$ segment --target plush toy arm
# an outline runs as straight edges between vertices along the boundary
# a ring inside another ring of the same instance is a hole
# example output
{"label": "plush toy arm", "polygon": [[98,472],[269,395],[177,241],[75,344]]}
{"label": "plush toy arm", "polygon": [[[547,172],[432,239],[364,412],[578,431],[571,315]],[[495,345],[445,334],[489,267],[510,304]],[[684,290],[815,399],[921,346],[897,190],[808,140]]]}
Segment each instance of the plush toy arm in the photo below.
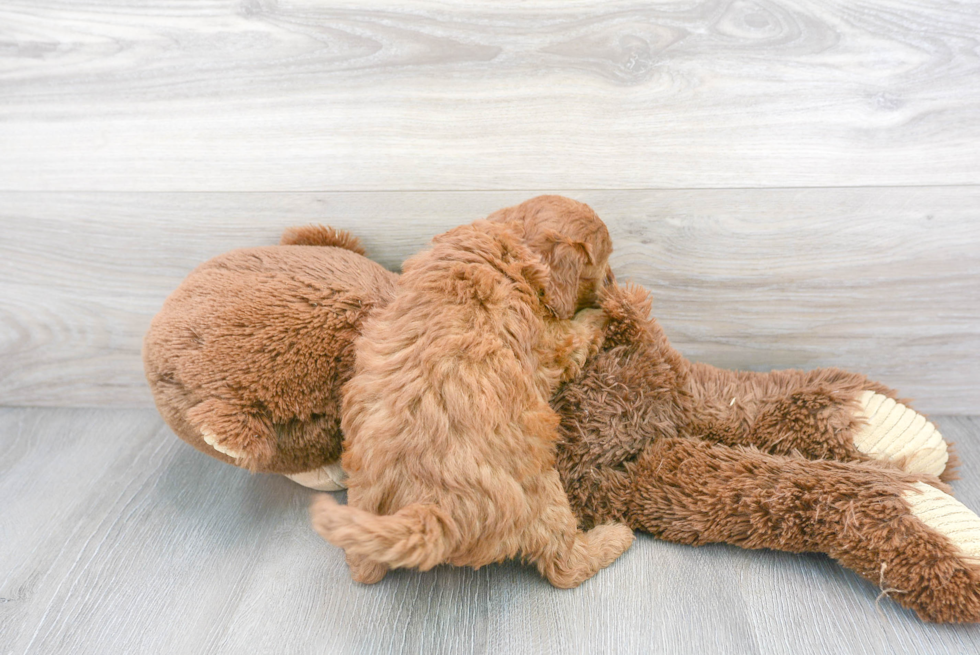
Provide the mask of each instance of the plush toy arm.
{"label": "plush toy arm", "polygon": [[260,414],[250,413],[246,408],[221,400],[212,398],[204,401],[188,410],[186,416],[188,423],[197,429],[205,442],[217,451],[233,459],[237,465],[257,471],[276,455],[277,443],[276,435],[266,417]]}
{"label": "plush toy arm", "polygon": [[897,602],[916,611],[925,620],[944,622],[980,622],[980,518],[946,493],[944,485],[936,479],[908,475],[879,465],[822,461],[770,455],[751,448],[734,448],[691,439],[671,438],[654,441],[635,462],[626,465],[632,484],[626,500],[626,519],[631,526],[670,541],[694,545],[721,542],[748,548],[766,548],[794,552],[824,552],[879,586]]}
{"label": "plush toy arm", "polygon": [[953,478],[949,447],[933,424],[920,414],[895,399],[895,392],[859,374],[831,368],[805,372],[794,370],[761,373],[728,371],[702,364],[691,365],[687,388],[693,404],[684,432],[711,441],[732,445],[753,446],[772,454],[799,454],[812,459],[832,459],[840,461],[883,461],[907,472]]}

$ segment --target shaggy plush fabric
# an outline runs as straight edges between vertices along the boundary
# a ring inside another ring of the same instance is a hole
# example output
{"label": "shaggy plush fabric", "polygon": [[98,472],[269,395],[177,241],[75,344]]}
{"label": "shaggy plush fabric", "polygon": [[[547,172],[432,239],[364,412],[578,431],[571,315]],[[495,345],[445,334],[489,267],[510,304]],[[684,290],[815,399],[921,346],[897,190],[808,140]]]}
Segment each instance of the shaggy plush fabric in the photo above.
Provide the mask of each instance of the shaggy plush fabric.
{"label": "shaggy plush fabric", "polygon": [[[604,350],[558,393],[552,404],[562,418],[557,463],[567,495],[583,527],[616,519],[664,539],[692,545],[721,542],[743,547],[825,553],[886,590],[893,599],[930,621],[969,622],[980,621],[980,552],[972,552],[980,531],[980,519],[945,493],[949,486],[934,476],[904,472],[893,461],[879,461],[859,451],[853,440],[866,420],[858,410],[858,400],[865,389],[893,397],[895,392],[860,375],[834,369],[761,373],[736,373],[686,361],[670,345],[656,321],[649,316],[650,300],[641,288],[613,288],[602,306],[610,316]],[[933,512],[920,500],[924,482],[930,485]],[[951,461],[943,476],[952,477]]]}

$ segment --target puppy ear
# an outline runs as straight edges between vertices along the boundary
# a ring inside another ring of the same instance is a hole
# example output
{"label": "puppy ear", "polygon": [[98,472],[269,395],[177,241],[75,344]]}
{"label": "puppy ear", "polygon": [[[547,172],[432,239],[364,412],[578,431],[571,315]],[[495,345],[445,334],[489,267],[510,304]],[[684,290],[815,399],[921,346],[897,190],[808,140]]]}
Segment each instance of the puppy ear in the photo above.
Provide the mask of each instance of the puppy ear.
{"label": "puppy ear", "polygon": [[572,240],[557,233],[547,234],[548,245],[543,251],[542,258],[549,269],[549,278],[545,286],[544,303],[557,318],[564,319],[572,318],[577,306],[580,280],[584,266],[595,261],[589,244]]}

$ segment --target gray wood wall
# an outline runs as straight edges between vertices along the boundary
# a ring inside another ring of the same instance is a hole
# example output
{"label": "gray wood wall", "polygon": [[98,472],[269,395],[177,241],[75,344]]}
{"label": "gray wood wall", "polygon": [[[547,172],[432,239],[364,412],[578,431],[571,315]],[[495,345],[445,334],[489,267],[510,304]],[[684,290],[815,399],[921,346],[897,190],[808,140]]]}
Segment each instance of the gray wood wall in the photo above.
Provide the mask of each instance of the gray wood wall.
{"label": "gray wood wall", "polygon": [[0,10],[0,405],[148,406],[139,358],[140,337],[165,297],[196,264],[229,248],[274,243],[283,227],[316,221],[346,227],[364,238],[371,256],[393,268],[442,230],[544,191],[564,193],[593,204],[614,234],[616,273],[652,289],[657,313],[676,345],[693,358],[729,367],[755,368],[841,366],[866,372],[912,396],[927,412],[980,414],[980,4],[917,0],[839,1],[546,2],[500,3],[159,0],[7,0]]}

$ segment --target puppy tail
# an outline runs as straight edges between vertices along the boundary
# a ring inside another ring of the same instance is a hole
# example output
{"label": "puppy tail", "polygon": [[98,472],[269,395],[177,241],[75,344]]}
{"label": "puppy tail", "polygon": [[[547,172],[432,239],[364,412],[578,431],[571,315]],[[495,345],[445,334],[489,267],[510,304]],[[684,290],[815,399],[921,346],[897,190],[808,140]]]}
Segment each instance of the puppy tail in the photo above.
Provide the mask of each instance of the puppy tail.
{"label": "puppy tail", "polygon": [[346,231],[322,225],[306,225],[308,226],[290,227],[285,230],[280,241],[280,245],[298,245],[328,247],[336,247],[346,249],[361,255],[366,254],[358,238]]}
{"label": "puppy tail", "polygon": [[313,527],[327,541],[344,549],[348,555],[363,558],[395,568],[417,568],[424,571],[446,562],[455,545],[459,543],[459,531],[453,519],[436,505],[411,504],[391,515],[378,515],[347,505],[339,505],[331,496],[323,494],[315,499],[310,510]]}

